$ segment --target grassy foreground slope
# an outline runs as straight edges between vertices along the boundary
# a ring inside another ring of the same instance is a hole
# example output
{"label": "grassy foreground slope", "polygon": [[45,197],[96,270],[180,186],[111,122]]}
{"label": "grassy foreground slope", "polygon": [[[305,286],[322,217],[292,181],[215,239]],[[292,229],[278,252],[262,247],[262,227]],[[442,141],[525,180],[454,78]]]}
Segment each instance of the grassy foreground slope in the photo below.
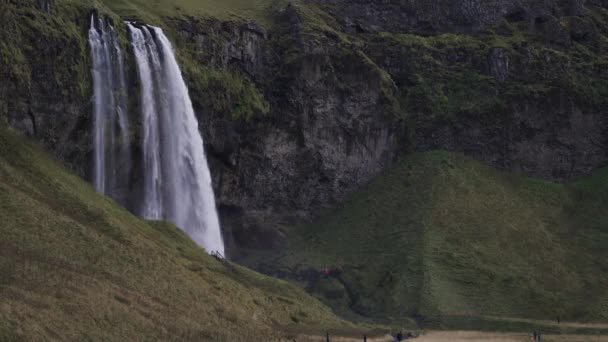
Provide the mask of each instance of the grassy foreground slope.
{"label": "grassy foreground slope", "polygon": [[322,327],[349,327],[321,304],[296,286],[266,277],[238,266],[217,261],[195,245],[175,227],[162,223],[146,223],[95,192],[87,183],[67,172],[38,148],[7,130],[0,127],[0,277],[0,340],[119,340],[123,341],[162,340],[264,341],[280,336],[283,327],[316,325],[321,332]]}
{"label": "grassy foreground slope", "polygon": [[[456,327],[472,323],[463,318],[460,325],[452,317],[523,317],[541,319],[561,318],[575,321],[608,320],[608,169],[600,170],[593,176],[568,184],[560,184],[503,174],[457,154],[442,152],[409,155],[395,167],[332,211],[312,223],[289,231],[290,241],[280,256],[258,254],[245,260],[264,271],[301,280],[308,289],[344,313],[355,313],[365,316],[399,319],[414,318],[427,323],[452,321]],[[329,278],[321,272],[326,266],[333,270]]]}

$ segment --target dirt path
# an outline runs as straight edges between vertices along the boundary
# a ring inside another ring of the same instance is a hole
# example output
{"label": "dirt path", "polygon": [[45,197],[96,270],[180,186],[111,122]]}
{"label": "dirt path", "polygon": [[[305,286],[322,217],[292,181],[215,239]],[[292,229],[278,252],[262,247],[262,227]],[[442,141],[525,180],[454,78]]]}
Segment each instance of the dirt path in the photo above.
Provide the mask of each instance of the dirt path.
{"label": "dirt path", "polygon": [[[487,333],[471,331],[431,331],[426,333],[422,336],[411,341],[418,342],[469,342],[473,341],[484,342],[511,342],[532,341],[532,337],[530,334],[516,333]],[[578,335],[543,335],[543,341],[550,342],[608,342],[608,336]]]}
{"label": "dirt path", "polygon": [[530,323],[548,325],[559,327],[585,328],[608,329],[608,323],[591,323],[569,322],[562,322],[558,323],[554,320],[537,320],[518,318],[502,317],[490,316],[486,316],[486,318],[496,320],[502,321],[517,322]]}
{"label": "dirt path", "polygon": [[[300,342],[326,342],[326,336],[316,336],[304,335],[300,335],[294,340],[287,340],[284,342],[289,342],[293,341]],[[363,336],[358,338],[350,337],[330,337],[330,342],[363,342]],[[387,335],[383,337],[368,337],[367,340],[369,342],[392,342],[393,340],[391,336]],[[417,341],[413,339],[409,341]]]}
{"label": "dirt path", "polygon": [[[404,341],[421,342],[515,342],[532,341],[532,336],[528,334],[518,333],[488,333],[473,331],[428,331],[418,338],[410,339]],[[548,342],[608,342],[608,336],[580,335],[543,335],[543,341]],[[286,342],[326,342],[326,336],[298,335],[294,340],[282,340]],[[363,337],[358,338],[348,337],[330,337],[330,342],[363,342]],[[393,342],[391,336],[387,335],[382,337],[367,338],[367,342]]]}

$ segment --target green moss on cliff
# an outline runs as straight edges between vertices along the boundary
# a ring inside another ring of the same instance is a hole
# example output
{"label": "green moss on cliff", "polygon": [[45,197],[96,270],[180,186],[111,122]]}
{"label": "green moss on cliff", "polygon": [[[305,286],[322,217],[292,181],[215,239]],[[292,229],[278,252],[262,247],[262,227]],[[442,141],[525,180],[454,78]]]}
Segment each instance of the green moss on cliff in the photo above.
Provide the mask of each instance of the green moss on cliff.
{"label": "green moss on cliff", "polygon": [[204,111],[218,114],[223,117],[229,118],[233,120],[243,120],[247,122],[253,118],[266,115],[269,111],[269,104],[256,86],[241,75],[233,71],[226,69],[221,69],[211,66],[203,66],[186,58],[181,58],[182,64],[182,70],[185,76],[189,86],[190,94],[196,107]]}
{"label": "green moss on cliff", "polygon": [[155,0],[151,2],[146,0],[100,0],[122,18],[138,19],[146,21],[147,23],[159,25],[165,18],[185,17],[188,16],[214,18],[230,21],[234,20],[243,22],[253,20],[261,24],[268,24],[269,14],[269,9],[286,4],[287,0],[228,0],[224,1],[208,0]]}
{"label": "green moss on cliff", "polygon": [[57,1],[52,14],[45,13],[38,9],[34,1],[22,1],[18,3],[8,2],[0,2],[0,11],[3,24],[0,30],[0,76],[2,80],[0,88],[0,101],[10,100],[11,111],[20,112],[38,99],[32,99],[31,95],[40,95],[39,89],[47,89],[53,92],[45,95],[63,97],[68,101],[88,102],[90,91],[90,78],[88,54],[84,24],[90,8],[83,4],[77,4],[66,1]]}
{"label": "green moss on cliff", "polygon": [[[410,117],[458,120],[458,116],[471,114],[480,116],[492,113],[507,113],[511,104],[536,101],[556,95],[574,100],[581,108],[601,108],[608,104],[608,80],[602,71],[606,67],[604,35],[586,36],[585,40],[577,37],[574,30],[572,41],[565,45],[548,44],[540,34],[525,31],[517,25],[504,22],[496,28],[501,34],[488,32],[475,36],[460,34],[444,34],[427,37],[410,34],[386,33],[359,35],[367,42],[366,51],[375,61],[388,70],[400,89],[403,115]],[[600,14],[595,14],[595,27],[604,27],[608,21]]]}
{"label": "green moss on cliff", "polygon": [[301,20],[302,30],[302,34],[307,35],[306,40],[311,40],[320,43],[325,42],[329,40],[333,43],[350,44],[356,43],[357,40],[344,33],[341,28],[335,17],[334,17],[328,13],[328,8],[312,2],[306,3],[292,2],[292,6],[294,6]]}

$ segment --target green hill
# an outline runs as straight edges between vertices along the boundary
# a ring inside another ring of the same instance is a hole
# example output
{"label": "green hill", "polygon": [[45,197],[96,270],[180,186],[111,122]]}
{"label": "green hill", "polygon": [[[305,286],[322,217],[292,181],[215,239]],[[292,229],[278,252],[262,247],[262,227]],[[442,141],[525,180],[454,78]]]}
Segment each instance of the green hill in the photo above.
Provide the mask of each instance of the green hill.
{"label": "green hill", "polygon": [[148,223],[135,217],[106,198],[95,193],[91,186],[67,172],[41,150],[6,129],[0,129],[0,283],[0,340],[155,340],[222,340],[239,341],[246,337],[259,341],[282,335],[284,330],[316,326],[318,332],[327,327],[352,329],[352,326],[337,318],[326,307],[297,287],[286,282],[269,278],[227,262],[220,262],[209,256],[176,228],[164,223]]}
{"label": "green hill", "polygon": [[[283,251],[266,253],[255,252],[243,260],[265,272],[298,280],[309,290],[345,314],[390,319],[413,318],[428,324],[447,323],[459,317],[499,316],[550,319],[559,315],[563,319],[578,321],[608,319],[608,209],[608,169],[600,170],[593,176],[571,183],[561,184],[504,174],[458,154],[433,152],[412,155],[400,161],[395,167],[333,210],[309,224],[286,231],[290,239]],[[328,278],[321,271],[328,266],[332,273]]]}

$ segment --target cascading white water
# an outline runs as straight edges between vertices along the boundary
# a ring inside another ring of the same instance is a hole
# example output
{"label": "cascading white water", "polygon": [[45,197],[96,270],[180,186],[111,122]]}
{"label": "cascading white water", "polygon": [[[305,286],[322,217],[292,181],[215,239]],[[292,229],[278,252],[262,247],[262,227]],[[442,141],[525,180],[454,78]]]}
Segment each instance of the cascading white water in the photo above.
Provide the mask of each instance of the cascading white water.
{"label": "cascading white water", "polygon": [[161,70],[160,61],[151,59],[159,56],[150,51],[156,51],[156,47],[153,39],[147,43],[143,31],[129,26],[134,52],[139,74],[141,86],[141,98],[143,133],[143,147],[144,191],[141,209],[141,214],[144,218],[151,219],[161,219],[163,214],[162,208],[161,185],[161,171],[159,126],[156,100],[157,98],[156,92],[161,90],[155,88],[157,83],[152,77],[159,75]]}
{"label": "cascading white water", "polygon": [[91,49],[94,98],[94,160],[93,183],[97,191],[106,194],[120,201],[119,196],[121,188],[125,187],[127,180],[124,170],[128,170],[130,162],[129,143],[129,132],[127,112],[126,86],[123,55],[113,27],[105,21],[92,15],[89,32],[89,42]]}
{"label": "cascading white water", "polygon": [[171,44],[160,28],[149,26],[136,27],[132,24],[128,24],[141,84],[142,123],[143,127],[144,187],[143,201],[140,214],[147,219],[168,219],[182,229],[198,244],[210,252],[218,252],[224,255],[224,247],[219,224],[209,170],[198,125],[186,85],[174,55]]}

